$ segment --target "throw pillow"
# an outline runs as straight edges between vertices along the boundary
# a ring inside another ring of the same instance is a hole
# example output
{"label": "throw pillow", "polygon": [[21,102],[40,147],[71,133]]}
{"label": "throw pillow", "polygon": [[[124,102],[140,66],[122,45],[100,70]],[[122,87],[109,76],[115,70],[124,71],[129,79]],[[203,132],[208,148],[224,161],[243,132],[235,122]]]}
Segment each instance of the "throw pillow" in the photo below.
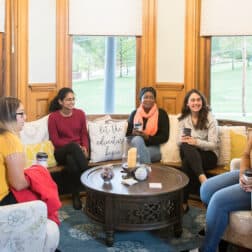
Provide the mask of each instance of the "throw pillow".
{"label": "throw pillow", "polygon": [[242,134],[237,133],[232,130],[230,130],[230,135],[231,153],[230,160],[232,160],[234,158],[241,158],[242,154],[243,154],[247,143],[247,136]]}
{"label": "throw pillow", "polygon": [[246,127],[244,126],[220,126],[218,127],[219,133],[219,141],[220,139],[219,146],[219,150],[218,165],[223,165],[228,167],[229,164],[231,159],[231,153],[230,134],[230,130],[243,135],[246,135]]}
{"label": "throw pillow", "polygon": [[48,155],[48,167],[52,167],[56,165],[57,164],[55,159],[54,156],[54,147],[51,141],[49,140],[36,144],[26,144],[24,145],[24,149],[26,156],[26,167],[29,167],[36,162],[36,156],[37,152],[46,152]]}
{"label": "throw pillow", "polygon": [[179,152],[179,148],[177,144],[178,130],[178,115],[169,115],[169,125],[170,129],[169,133],[169,137],[168,141],[160,146],[161,156],[161,162],[164,164],[178,165],[178,167],[181,163],[180,155]]}
{"label": "throw pillow", "polygon": [[124,138],[126,134],[127,126],[127,121],[115,120],[107,120],[102,122],[88,122],[88,127],[90,142],[90,162],[99,162],[109,160],[116,160],[122,158],[123,144]]}
{"label": "throw pillow", "polygon": [[20,131],[21,142],[24,144],[35,144],[40,143],[49,139],[48,128],[48,115],[45,116],[37,120],[29,122],[25,122],[24,126],[21,132]]}

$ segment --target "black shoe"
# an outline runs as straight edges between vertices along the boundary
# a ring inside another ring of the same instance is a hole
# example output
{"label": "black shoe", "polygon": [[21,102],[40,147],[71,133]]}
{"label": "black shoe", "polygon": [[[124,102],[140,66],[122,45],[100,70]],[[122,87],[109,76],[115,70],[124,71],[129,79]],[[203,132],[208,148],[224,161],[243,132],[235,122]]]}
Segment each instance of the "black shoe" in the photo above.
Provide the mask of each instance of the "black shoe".
{"label": "black shoe", "polygon": [[205,229],[204,228],[202,229],[197,233],[201,236],[205,236]]}
{"label": "black shoe", "polygon": [[77,194],[73,194],[72,197],[73,208],[76,210],[78,210],[82,209],[82,202],[81,202],[79,193]]}

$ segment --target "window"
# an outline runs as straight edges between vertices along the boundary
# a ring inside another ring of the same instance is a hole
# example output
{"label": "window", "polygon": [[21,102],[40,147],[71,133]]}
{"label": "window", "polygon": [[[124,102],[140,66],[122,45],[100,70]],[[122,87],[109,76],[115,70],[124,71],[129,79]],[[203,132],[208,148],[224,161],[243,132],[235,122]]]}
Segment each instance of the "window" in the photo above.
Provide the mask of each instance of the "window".
{"label": "window", "polygon": [[230,119],[240,121],[252,121],[252,36],[230,36],[226,37],[212,37],[211,60],[211,86],[210,95],[211,99],[210,101],[212,110],[216,117],[222,119]]}
{"label": "window", "polygon": [[[73,55],[72,71],[72,81],[73,89],[76,94],[76,107],[83,109],[88,114],[116,113],[127,114],[131,112],[135,107],[136,77],[136,37],[113,37],[115,40],[115,46],[113,50],[106,49],[106,40],[109,38],[105,36],[73,36],[73,47],[72,51]],[[113,57],[114,52],[116,57],[114,76],[106,76],[110,72],[105,70],[106,61],[109,62],[106,57]],[[106,111],[106,103],[114,97],[114,107],[113,111]],[[114,87],[110,85],[110,78],[114,77]],[[107,84],[105,84],[105,80],[109,80]]]}

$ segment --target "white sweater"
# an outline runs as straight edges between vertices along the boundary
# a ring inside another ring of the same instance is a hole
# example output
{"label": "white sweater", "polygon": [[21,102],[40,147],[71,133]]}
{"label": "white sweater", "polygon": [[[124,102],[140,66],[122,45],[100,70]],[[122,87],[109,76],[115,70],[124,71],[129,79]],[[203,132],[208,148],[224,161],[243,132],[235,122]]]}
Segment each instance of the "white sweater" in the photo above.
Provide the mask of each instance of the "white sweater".
{"label": "white sweater", "polygon": [[217,121],[214,117],[210,111],[208,114],[208,118],[207,128],[202,130],[198,129],[195,129],[192,122],[191,115],[189,115],[185,118],[180,121],[179,120],[179,124],[178,131],[179,129],[178,136],[178,141],[177,141],[180,146],[181,142],[181,137],[183,134],[183,129],[186,128],[191,128],[191,136],[196,139],[197,139],[197,143],[196,146],[201,149],[207,151],[213,151],[217,156],[218,158],[219,154],[219,145],[218,147],[219,139]]}

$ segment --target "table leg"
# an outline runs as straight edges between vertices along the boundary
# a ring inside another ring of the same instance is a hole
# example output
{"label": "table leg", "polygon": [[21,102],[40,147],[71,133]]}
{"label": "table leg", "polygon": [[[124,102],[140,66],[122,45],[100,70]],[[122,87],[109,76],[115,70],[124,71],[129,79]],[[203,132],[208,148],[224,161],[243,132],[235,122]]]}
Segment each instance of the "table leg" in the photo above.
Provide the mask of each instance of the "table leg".
{"label": "table leg", "polygon": [[113,246],[114,238],[114,228],[113,221],[113,202],[111,198],[112,197],[107,196],[105,200],[105,225],[106,241],[106,245],[109,246]]}
{"label": "table leg", "polygon": [[107,229],[106,234],[106,245],[110,247],[113,246],[114,240],[114,231],[112,230],[108,231]]}
{"label": "table leg", "polygon": [[174,236],[177,238],[181,237],[183,231],[182,227],[182,223],[181,222],[177,222],[179,223],[174,224]]}

